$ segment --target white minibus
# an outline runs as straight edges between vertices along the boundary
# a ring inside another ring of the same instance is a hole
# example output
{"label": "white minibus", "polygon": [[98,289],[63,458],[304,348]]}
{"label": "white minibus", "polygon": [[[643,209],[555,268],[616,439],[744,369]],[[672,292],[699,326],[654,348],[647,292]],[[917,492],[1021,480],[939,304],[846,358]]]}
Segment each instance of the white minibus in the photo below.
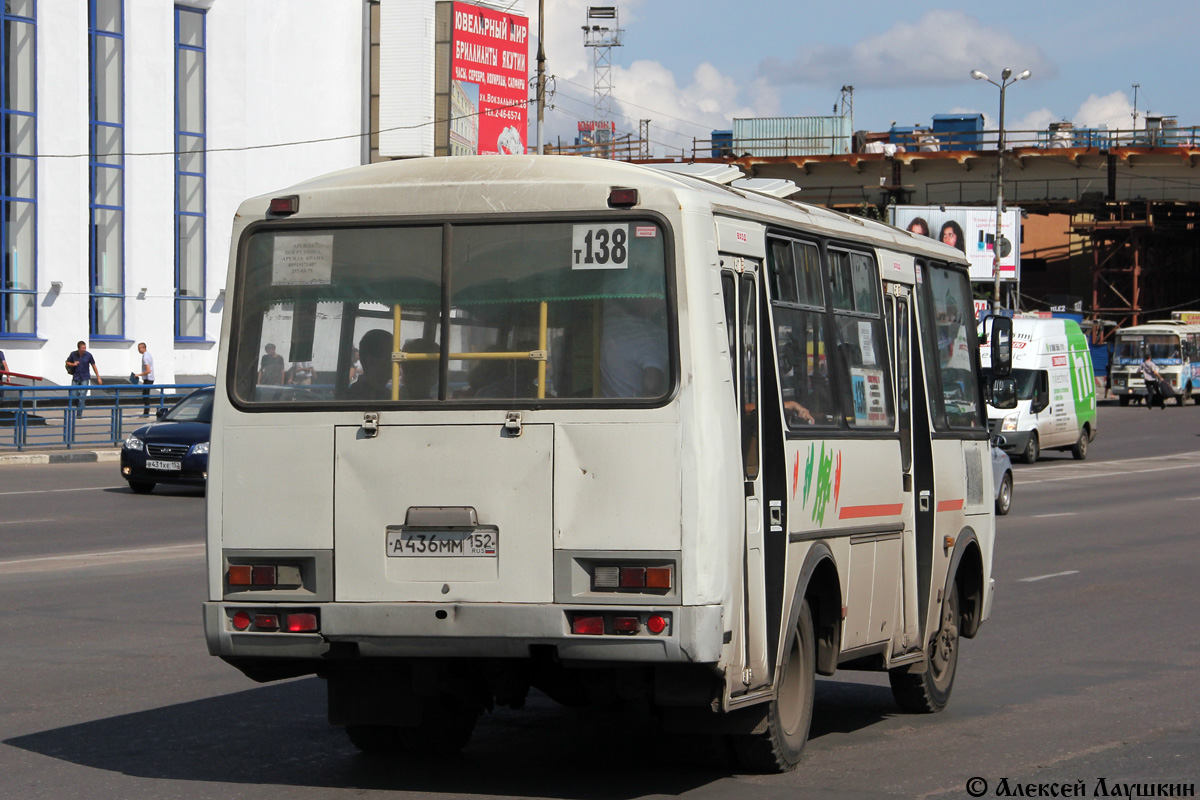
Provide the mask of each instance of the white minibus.
{"label": "white minibus", "polygon": [[[780,198],[796,189],[781,182],[744,181],[734,166],[679,167],[685,174],[588,158],[513,156],[415,159],[349,169],[243,203],[236,217],[217,380],[207,496],[208,595],[203,618],[209,650],[259,682],[315,673],[328,683],[329,719],[364,751],[450,752],[465,745],[480,714],[495,705],[520,706],[532,687],[563,703],[641,699],[670,727],[728,737],[747,768],[781,771],[795,765],[808,734],[815,677],[843,668],[885,671],[902,709],[937,712],[951,697],[962,638],[974,637],[991,610],[994,527],[991,463],[967,263],[959,251],[885,225]],[[281,358],[312,370],[302,386],[265,380]],[[1000,363],[992,392],[1013,395]],[[997,343],[1012,334],[1002,321],[992,333]]]}
{"label": "white minibus", "polygon": [[1125,406],[1134,400],[1141,400],[1147,394],[1140,367],[1147,355],[1151,357],[1164,381],[1170,386],[1177,405],[1182,405],[1187,398],[1200,402],[1200,326],[1173,320],[1161,320],[1117,330],[1111,362],[1111,390],[1118,398],[1120,405]]}

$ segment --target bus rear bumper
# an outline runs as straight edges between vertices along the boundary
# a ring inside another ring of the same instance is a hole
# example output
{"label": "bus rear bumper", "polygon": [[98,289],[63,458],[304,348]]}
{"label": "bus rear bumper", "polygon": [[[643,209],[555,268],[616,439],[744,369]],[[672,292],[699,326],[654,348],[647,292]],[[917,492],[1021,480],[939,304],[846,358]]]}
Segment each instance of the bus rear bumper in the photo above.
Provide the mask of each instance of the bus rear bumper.
{"label": "bus rear bumper", "polygon": [[[670,663],[714,663],[719,661],[724,640],[723,608],[719,605],[623,608],[533,604],[332,603],[304,605],[285,605],[206,602],[202,606],[209,653],[226,658],[322,659],[328,657],[336,644],[347,643],[362,658],[420,658],[429,657],[528,658],[532,646],[554,646],[559,659],[568,661]],[[572,633],[572,619],[579,615],[604,617],[607,632],[614,617],[636,617],[642,622],[635,633],[590,635]],[[260,630],[252,623],[248,630],[236,630],[233,619],[240,610],[254,619],[257,615],[278,615],[279,630]],[[286,615],[298,613],[314,614],[320,631],[311,633],[288,633]],[[645,621],[655,614],[668,622],[661,634],[650,633]]]}

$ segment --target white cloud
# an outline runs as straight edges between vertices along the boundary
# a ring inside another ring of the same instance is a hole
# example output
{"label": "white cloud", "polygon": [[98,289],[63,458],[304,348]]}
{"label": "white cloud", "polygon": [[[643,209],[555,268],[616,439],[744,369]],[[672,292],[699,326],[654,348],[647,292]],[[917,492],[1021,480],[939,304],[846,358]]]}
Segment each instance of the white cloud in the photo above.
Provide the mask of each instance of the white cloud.
{"label": "white cloud", "polygon": [[957,10],[931,10],[916,22],[899,21],[882,34],[863,39],[850,47],[823,45],[803,46],[795,58],[789,61],[773,58],[762,61],[759,72],[778,84],[853,85],[860,87],[918,87],[956,84],[967,80],[971,69],[979,69],[998,78],[1001,68],[1028,69],[1047,78],[1055,73],[1054,67],[1038,47],[1026,43],[1003,30],[985,26],[977,19]]}
{"label": "white cloud", "polygon": [[[619,132],[637,135],[639,119],[651,119],[651,138],[656,156],[684,147],[690,150],[692,139],[708,140],[711,130],[729,128],[734,117],[777,115],[780,103],[775,86],[761,77],[744,88],[709,62],[700,63],[684,81],[657,60],[635,59],[625,67],[621,60],[638,54],[627,31],[634,30],[642,0],[623,0],[619,8],[621,27],[627,30],[624,47],[612,49],[612,107]],[[555,109],[547,113],[547,142],[559,137],[565,141],[573,139],[578,118],[592,118],[593,76],[592,50],[585,47],[583,30],[589,0],[546,0],[546,42],[547,72],[558,77]],[[532,30],[536,32],[536,2],[525,0]]]}
{"label": "white cloud", "polygon": [[1129,129],[1133,126],[1132,105],[1127,95],[1120,90],[1102,97],[1094,94],[1082,103],[1074,119],[1075,125],[1083,127],[1095,127],[1106,126],[1110,129]]}

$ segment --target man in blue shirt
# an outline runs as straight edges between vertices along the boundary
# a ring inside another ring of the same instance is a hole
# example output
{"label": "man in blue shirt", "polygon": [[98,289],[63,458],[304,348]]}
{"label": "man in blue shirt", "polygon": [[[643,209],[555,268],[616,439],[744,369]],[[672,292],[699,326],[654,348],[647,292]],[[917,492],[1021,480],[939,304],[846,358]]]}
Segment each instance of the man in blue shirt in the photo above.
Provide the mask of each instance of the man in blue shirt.
{"label": "man in blue shirt", "polygon": [[[95,379],[98,384],[103,383],[98,371],[94,358],[87,350],[87,343],[80,340],[77,344],[77,350],[69,354],[65,363],[67,370],[71,372],[72,376],[71,382],[73,386],[87,386],[91,380],[89,372],[89,367],[95,375]],[[72,392],[77,398],[76,417],[82,417],[87,392],[85,388],[82,392]]]}
{"label": "man in blue shirt", "polygon": [[[4,352],[0,350],[0,372],[8,372],[9,370]],[[0,379],[7,380],[6,376],[0,376]]]}

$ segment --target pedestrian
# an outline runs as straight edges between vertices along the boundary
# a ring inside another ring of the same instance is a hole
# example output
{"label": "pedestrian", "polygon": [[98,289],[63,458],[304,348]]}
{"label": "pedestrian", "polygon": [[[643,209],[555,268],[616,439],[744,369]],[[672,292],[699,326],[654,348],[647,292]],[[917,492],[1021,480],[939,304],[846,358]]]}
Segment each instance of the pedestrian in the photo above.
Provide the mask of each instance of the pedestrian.
{"label": "pedestrian", "polygon": [[284,384],[284,369],[285,363],[283,357],[276,353],[276,346],[272,343],[267,343],[264,348],[265,352],[261,359],[258,381],[258,385],[263,386],[267,385],[278,386]]}
{"label": "pedestrian", "polygon": [[[136,375],[140,378],[143,385],[153,385],[155,381],[154,361],[152,355],[147,351],[147,346],[144,342],[140,342],[137,347],[141,357],[141,362],[142,370]],[[150,389],[144,389],[142,393],[143,403],[143,417],[149,417],[149,403]]]}
{"label": "pedestrian", "polygon": [[9,368],[3,351],[0,351],[0,373],[5,373],[9,372]]}
{"label": "pedestrian", "polygon": [[[68,355],[65,365],[67,370],[72,376],[71,382],[73,386],[86,386],[90,384],[91,378],[89,367],[95,375],[95,379],[98,384],[103,383],[93,356],[87,350],[87,343],[81,340],[77,344],[77,349]],[[80,390],[72,390],[71,394],[77,400],[76,411],[76,417],[82,417],[87,393],[87,389]]]}
{"label": "pedestrian", "polygon": [[1161,375],[1148,351],[1145,358],[1141,365],[1141,372],[1147,392],[1146,400],[1148,408],[1153,408],[1156,402],[1165,410],[1165,401],[1163,397],[1160,383]]}

